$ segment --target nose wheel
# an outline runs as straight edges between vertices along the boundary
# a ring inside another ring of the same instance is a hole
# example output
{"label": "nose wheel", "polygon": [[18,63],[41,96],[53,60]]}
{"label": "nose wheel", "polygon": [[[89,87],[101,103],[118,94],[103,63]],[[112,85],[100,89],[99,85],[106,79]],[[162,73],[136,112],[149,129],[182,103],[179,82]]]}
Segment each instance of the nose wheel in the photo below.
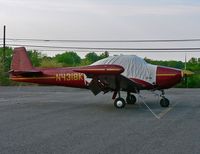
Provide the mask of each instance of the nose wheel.
{"label": "nose wheel", "polygon": [[160,92],[162,92],[161,97],[160,103],[161,107],[169,107],[170,102],[169,99],[165,98],[164,94],[165,94],[163,90]]}
{"label": "nose wheel", "polygon": [[163,97],[160,101],[161,108],[162,107],[169,107],[170,102],[169,101],[167,98]]}

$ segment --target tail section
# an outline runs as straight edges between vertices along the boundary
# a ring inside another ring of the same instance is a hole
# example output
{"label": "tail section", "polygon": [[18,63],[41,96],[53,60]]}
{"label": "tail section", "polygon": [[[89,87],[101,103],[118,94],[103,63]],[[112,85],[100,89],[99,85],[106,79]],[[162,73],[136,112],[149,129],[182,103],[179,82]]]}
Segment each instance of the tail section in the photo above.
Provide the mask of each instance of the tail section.
{"label": "tail section", "polygon": [[11,66],[11,70],[32,70],[33,68],[32,64],[29,58],[25,48],[23,47],[18,47],[20,48],[15,48],[13,52],[13,56]]}

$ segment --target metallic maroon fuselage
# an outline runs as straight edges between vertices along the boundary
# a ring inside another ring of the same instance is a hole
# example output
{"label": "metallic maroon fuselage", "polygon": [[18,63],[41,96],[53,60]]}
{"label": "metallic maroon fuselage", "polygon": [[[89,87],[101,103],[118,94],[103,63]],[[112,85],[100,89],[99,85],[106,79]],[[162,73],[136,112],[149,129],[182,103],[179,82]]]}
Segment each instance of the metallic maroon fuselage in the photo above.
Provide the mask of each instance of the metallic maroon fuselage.
{"label": "metallic maroon fuselage", "polygon": [[173,68],[160,66],[157,66],[156,75],[156,82],[151,84],[152,83],[146,82],[146,81],[134,78],[132,78],[130,79],[137,83],[141,85],[142,86],[141,90],[155,90],[166,89],[170,88],[174,86],[181,81],[182,77],[182,73],[181,70]]}
{"label": "metallic maroon fuselage", "polygon": [[[86,80],[86,75],[82,73],[77,72],[73,71],[76,69],[77,71],[78,67],[70,67],[68,68],[34,68],[37,70],[41,71],[43,75],[41,76],[30,76],[32,77],[26,76],[13,76],[13,74],[10,78],[15,81],[22,82],[27,82],[41,84],[54,85],[71,87],[82,88],[87,88]],[[175,85],[180,82],[182,77],[181,72],[181,70],[165,67],[159,66],[157,67],[156,76],[156,82],[152,84],[149,83],[139,79],[131,78],[133,81],[141,85],[143,85],[142,86],[141,90],[146,89],[148,90],[153,89],[165,89],[173,87]]]}
{"label": "metallic maroon fuselage", "polygon": [[181,81],[182,77],[182,75],[181,70],[172,68],[158,66],[157,68],[156,77],[156,83],[157,89],[166,89],[170,88],[174,86]]}
{"label": "metallic maroon fuselage", "polygon": [[85,77],[83,73],[74,72],[72,67],[68,67],[70,68],[46,68],[48,69],[42,68],[36,68],[36,70],[38,70],[42,72],[44,74],[41,76],[30,76],[32,77],[26,76],[11,76],[10,78],[15,81],[22,82],[27,82],[40,84],[55,85],[60,86],[64,86],[80,88],[86,88],[85,81]]}

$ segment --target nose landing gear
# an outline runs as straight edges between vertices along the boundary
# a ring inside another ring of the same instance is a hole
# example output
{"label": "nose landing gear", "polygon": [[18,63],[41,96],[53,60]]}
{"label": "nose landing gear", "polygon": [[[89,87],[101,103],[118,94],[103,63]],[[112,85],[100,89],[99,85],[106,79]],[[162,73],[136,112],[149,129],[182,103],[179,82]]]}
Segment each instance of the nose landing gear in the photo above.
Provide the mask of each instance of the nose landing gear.
{"label": "nose landing gear", "polygon": [[169,107],[170,101],[163,95],[165,95],[164,90],[161,90],[162,94],[160,96],[161,98],[160,103],[161,107]]}
{"label": "nose landing gear", "polygon": [[168,99],[164,97],[160,100],[160,103],[161,107],[169,107],[169,103],[170,104]]}

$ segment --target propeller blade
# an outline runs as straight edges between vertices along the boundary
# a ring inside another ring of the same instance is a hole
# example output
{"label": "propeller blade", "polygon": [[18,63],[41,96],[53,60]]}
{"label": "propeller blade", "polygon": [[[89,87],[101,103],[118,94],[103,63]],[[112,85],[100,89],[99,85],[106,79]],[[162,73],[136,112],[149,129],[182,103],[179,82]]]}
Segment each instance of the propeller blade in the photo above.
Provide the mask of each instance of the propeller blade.
{"label": "propeller blade", "polygon": [[195,73],[188,70],[183,70],[181,71],[182,77],[186,77],[191,76]]}

